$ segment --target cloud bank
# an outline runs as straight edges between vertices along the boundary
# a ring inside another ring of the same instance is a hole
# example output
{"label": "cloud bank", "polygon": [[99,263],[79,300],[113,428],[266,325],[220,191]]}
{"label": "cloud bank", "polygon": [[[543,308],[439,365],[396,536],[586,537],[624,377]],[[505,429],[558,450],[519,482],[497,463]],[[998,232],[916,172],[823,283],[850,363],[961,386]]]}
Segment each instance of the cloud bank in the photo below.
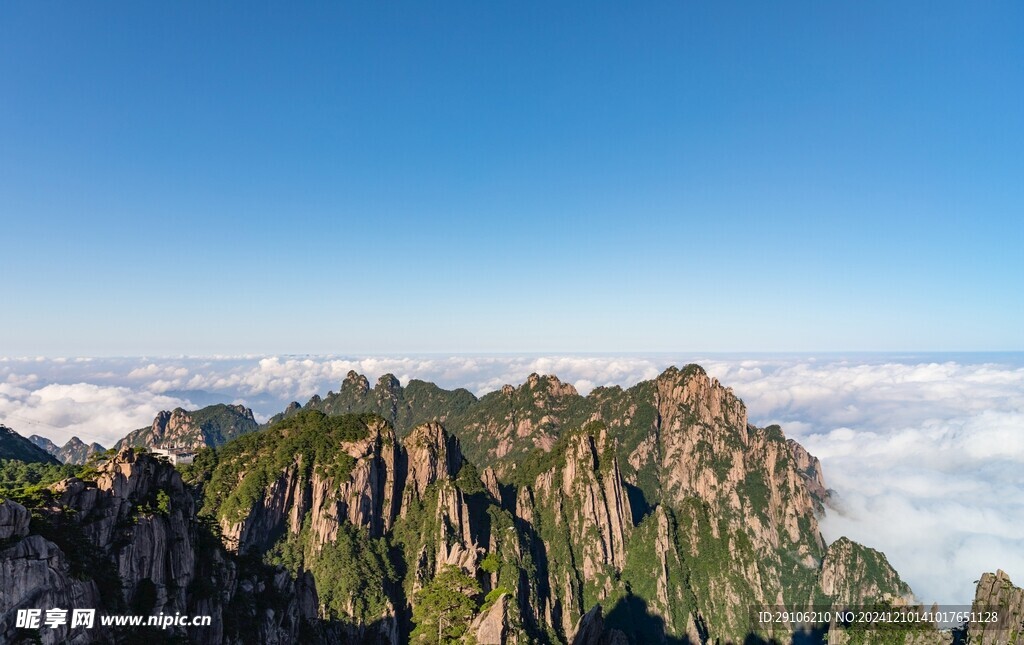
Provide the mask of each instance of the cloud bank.
{"label": "cloud bank", "polygon": [[507,383],[520,383],[532,372],[555,374],[584,393],[600,385],[628,385],[653,377],[670,365],[697,361],[745,400],[754,424],[778,423],[822,460],[827,484],[837,491],[836,504],[821,525],[828,541],[843,535],[884,551],[922,601],[967,604],[973,596],[973,582],[981,572],[1003,568],[1019,583],[1024,581],[1024,437],[1024,354],[967,356],[789,356],[746,359],[730,356],[670,355],[648,356],[242,356],[238,357],[82,359],[0,358],[0,421],[25,434],[38,433],[62,444],[72,435],[110,445],[129,431],[149,424],[158,410],[225,402],[245,402],[264,420],[293,400],[304,402],[313,394],[335,390],[350,369],[373,378],[392,372],[404,383],[419,378],[483,394]]}

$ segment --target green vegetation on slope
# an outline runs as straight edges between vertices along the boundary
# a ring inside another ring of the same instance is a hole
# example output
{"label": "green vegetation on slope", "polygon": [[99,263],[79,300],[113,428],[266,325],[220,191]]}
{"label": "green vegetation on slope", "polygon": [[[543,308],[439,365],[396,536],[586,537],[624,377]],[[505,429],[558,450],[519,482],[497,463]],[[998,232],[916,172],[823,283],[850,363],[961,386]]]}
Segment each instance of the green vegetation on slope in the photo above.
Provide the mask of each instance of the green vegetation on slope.
{"label": "green vegetation on slope", "polygon": [[432,383],[413,379],[404,388],[392,374],[384,374],[372,389],[364,378],[351,371],[338,393],[331,392],[325,397],[314,396],[306,405],[304,409],[316,410],[332,415],[359,413],[373,413],[391,422],[398,436],[403,437],[420,424],[435,421],[447,423],[478,402],[476,397],[466,389],[445,390]]}
{"label": "green vegetation on slope", "polygon": [[[216,404],[192,411],[177,408],[168,415],[162,412],[158,419],[168,419],[183,418],[193,430],[189,433],[176,437],[170,443],[177,445],[187,445],[197,441],[207,446],[217,447],[237,437],[256,431],[259,427],[250,411],[238,405]],[[169,442],[154,433],[153,427],[149,426],[133,431],[115,444],[113,448],[118,449],[125,446],[163,446]]]}
{"label": "green vegetation on slope", "polygon": [[0,424],[0,459],[5,460],[13,459],[28,462],[50,464],[60,464],[59,460],[45,450],[6,426]]}
{"label": "green vegetation on slope", "polygon": [[332,417],[316,410],[301,410],[263,431],[244,435],[223,446],[216,455],[217,463],[204,490],[204,513],[237,521],[246,516],[256,502],[261,498],[269,484],[276,479],[292,464],[300,465],[302,481],[309,481],[314,463],[322,474],[341,480],[347,477],[355,463],[354,459],[339,448],[339,444],[359,440],[368,436],[369,424],[381,419],[374,414],[351,415]]}
{"label": "green vegetation on slope", "polygon": [[447,565],[440,569],[434,579],[417,591],[413,613],[413,620],[416,626],[410,635],[410,642],[420,645],[445,645],[464,642],[462,639],[478,607],[477,597],[481,592],[479,584],[458,567]]}

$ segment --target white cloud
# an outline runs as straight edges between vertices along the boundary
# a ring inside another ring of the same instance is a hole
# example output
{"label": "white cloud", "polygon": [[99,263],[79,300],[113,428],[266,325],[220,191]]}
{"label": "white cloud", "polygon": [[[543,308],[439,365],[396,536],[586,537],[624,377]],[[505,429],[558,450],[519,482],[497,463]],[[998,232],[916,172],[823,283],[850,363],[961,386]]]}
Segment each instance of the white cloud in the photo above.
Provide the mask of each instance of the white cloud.
{"label": "white cloud", "polygon": [[180,406],[192,407],[188,400],[123,387],[103,386],[86,383],[69,384],[49,384],[34,390],[5,388],[0,383],[0,419],[24,435],[41,434],[61,445],[74,435],[86,441],[96,441],[106,446],[111,445],[130,431],[150,424],[159,411]]}

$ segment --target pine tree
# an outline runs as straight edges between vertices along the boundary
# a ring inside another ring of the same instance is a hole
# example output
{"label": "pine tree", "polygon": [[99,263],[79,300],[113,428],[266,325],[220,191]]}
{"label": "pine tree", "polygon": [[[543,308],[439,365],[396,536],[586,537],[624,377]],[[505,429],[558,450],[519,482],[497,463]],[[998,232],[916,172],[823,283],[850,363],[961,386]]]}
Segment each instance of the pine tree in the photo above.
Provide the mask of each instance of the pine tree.
{"label": "pine tree", "polygon": [[416,602],[413,612],[413,621],[417,624],[411,635],[411,642],[419,644],[441,645],[459,643],[478,607],[476,597],[482,592],[479,584],[459,567],[447,565],[440,569],[434,579],[416,593]]}

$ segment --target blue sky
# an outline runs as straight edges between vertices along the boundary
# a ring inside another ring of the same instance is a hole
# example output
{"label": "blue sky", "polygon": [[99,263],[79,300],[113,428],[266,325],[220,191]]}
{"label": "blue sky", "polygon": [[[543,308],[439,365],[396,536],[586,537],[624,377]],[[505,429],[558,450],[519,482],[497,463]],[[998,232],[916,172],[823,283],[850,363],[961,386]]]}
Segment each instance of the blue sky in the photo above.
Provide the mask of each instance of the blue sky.
{"label": "blue sky", "polygon": [[1019,3],[648,3],[311,3],[83,3],[11,2],[0,5],[0,295],[0,355],[204,354],[242,352],[483,352],[1017,350],[1024,348],[1024,109],[1024,7]]}

